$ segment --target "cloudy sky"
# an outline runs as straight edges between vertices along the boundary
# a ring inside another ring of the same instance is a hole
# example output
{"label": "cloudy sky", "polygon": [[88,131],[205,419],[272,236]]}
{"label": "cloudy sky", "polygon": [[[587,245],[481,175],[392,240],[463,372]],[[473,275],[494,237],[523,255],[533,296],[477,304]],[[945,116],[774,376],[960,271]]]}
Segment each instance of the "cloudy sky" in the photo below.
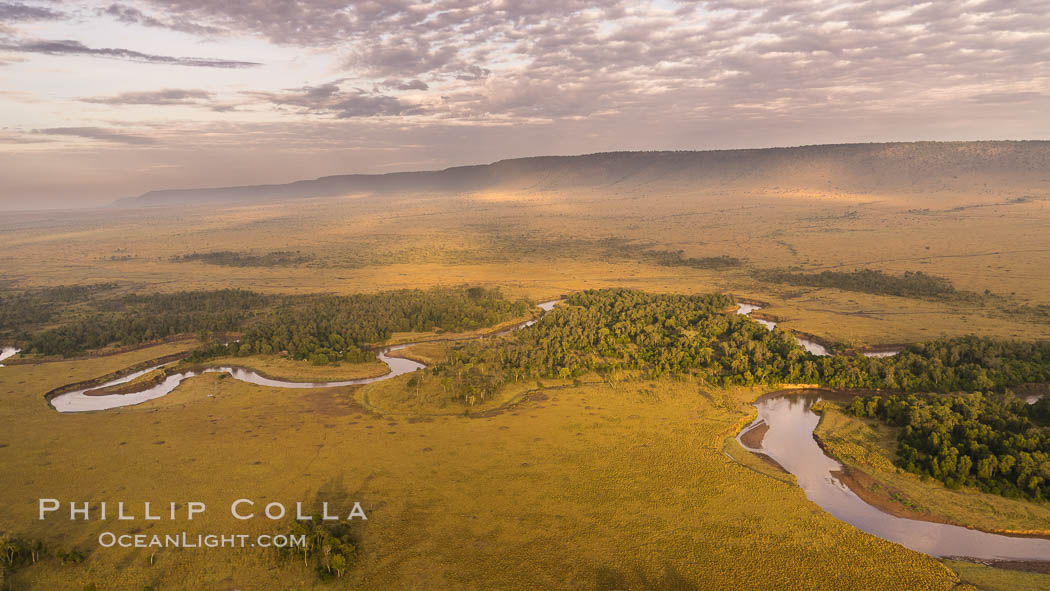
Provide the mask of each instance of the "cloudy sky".
{"label": "cloudy sky", "polygon": [[959,0],[916,3],[893,0],[680,0],[583,2],[578,0],[383,0],[142,0],[104,1],[0,0],[0,209],[96,205],[151,189],[279,182],[339,173],[431,169],[521,156],[638,149],[699,149],[924,139],[1050,139],[1050,0]]}

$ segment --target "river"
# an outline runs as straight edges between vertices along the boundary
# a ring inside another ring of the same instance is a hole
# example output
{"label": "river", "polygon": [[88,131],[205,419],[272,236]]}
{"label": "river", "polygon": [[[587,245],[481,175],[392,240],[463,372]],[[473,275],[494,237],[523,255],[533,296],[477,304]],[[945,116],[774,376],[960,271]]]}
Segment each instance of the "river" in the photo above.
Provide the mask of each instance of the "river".
{"label": "river", "polygon": [[[814,439],[813,432],[819,421],[819,415],[810,410],[811,405],[826,395],[821,393],[790,390],[762,396],[756,403],[758,417],[740,432],[737,438],[741,445],[752,452],[767,455],[796,477],[807,497],[833,516],[866,532],[933,556],[951,556],[993,560],[1050,560],[1050,540],[997,535],[961,527],[892,516],[865,502],[833,474],[844,469],[839,462],[827,456]],[[759,449],[748,447],[743,440],[743,434],[764,424],[768,426]],[[828,355],[824,347],[795,336],[800,344],[815,355]],[[747,315],[762,308],[752,304],[740,304],[737,313]],[[868,357],[887,357],[897,353],[892,351],[864,352]],[[777,325],[773,321],[752,318],[771,330]]]}
{"label": "river", "polygon": [[[809,408],[826,394],[818,392],[802,392],[795,390],[778,392],[761,397],[756,403],[758,417],[736,437],[748,451],[768,455],[796,477],[807,497],[833,516],[869,533],[930,555],[964,557],[986,560],[1050,560],[1050,540],[1003,536],[955,526],[901,518],[890,515],[866,503],[837,478],[833,473],[843,469],[840,463],[824,454],[812,436],[820,417]],[[64,393],[52,398],[50,402],[60,412],[98,411],[137,404],[169,394],[184,380],[202,373],[224,372],[236,379],[259,385],[288,388],[320,388],[366,384],[393,378],[426,367],[421,363],[387,354],[417,343],[411,343],[381,349],[376,357],[388,366],[390,371],[382,376],[335,382],[293,382],[266,378],[248,369],[224,366],[172,374],[160,383],[140,392],[97,396],[86,395],[86,391],[127,383],[162,366],[151,367],[91,388]],[[751,429],[764,424],[768,426],[760,448],[750,448],[741,441],[741,436]],[[826,348],[805,339],[798,339],[801,345],[815,355],[828,355]],[[502,335],[534,324],[538,320],[530,320],[493,334]],[[741,304],[736,313],[747,315],[761,308],[750,304]],[[539,303],[545,315],[561,300]],[[756,318],[755,320],[772,330],[777,323]],[[870,356],[886,356],[885,351]]]}
{"label": "river", "polygon": [[[748,450],[769,456],[794,475],[807,497],[833,516],[866,532],[927,554],[940,557],[966,557],[984,560],[1031,560],[1050,561],[1050,540],[998,535],[956,526],[902,518],[890,515],[865,502],[836,477],[834,473],[842,470],[842,465],[825,454],[813,437],[813,432],[819,421],[819,416],[810,409],[811,405],[827,396],[827,392],[790,390],[773,393],[759,398],[755,405],[759,412],[756,420],[743,430],[737,439]],[[763,425],[769,426],[758,449],[751,448],[744,444],[741,436],[751,429]]]}
{"label": "river", "polygon": [[[389,379],[424,368],[425,364],[405,358],[390,356],[391,352],[403,349],[418,343],[408,343],[381,349],[377,354],[377,359],[388,366],[389,372],[377,377],[331,382],[297,382],[267,378],[249,369],[230,366],[211,367],[201,370],[181,372],[169,375],[161,382],[141,391],[121,394],[90,395],[86,392],[128,383],[143,375],[163,367],[162,365],[153,366],[101,384],[56,395],[50,399],[51,406],[62,413],[97,411],[135,405],[167,395],[186,379],[206,373],[226,373],[235,379],[263,386],[286,388],[325,388],[367,384]],[[539,319],[532,319],[495,333],[491,336],[503,335],[535,324]],[[538,304],[544,314],[550,311],[561,299]]]}
{"label": "river", "polygon": [[[0,362],[14,356],[21,351],[18,348],[5,346],[5,347],[0,348]],[[1,363],[0,367],[4,367]]]}
{"label": "river", "polygon": [[[830,354],[828,350],[822,345],[809,339],[794,335],[797,342],[806,350],[811,353],[818,356],[826,356]],[[737,314],[750,316],[752,312],[762,309],[762,307],[757,305],[744,303],[739,303],[736,312]],[[888,357],[896,354],[900,351],[894,350],[887,351],[863,351],[862,354],[867,357]],[[752,316],[753,320],[766,327],[767,329],[772,330],[777,326],[777,323],[769,320],[758,318]]]}

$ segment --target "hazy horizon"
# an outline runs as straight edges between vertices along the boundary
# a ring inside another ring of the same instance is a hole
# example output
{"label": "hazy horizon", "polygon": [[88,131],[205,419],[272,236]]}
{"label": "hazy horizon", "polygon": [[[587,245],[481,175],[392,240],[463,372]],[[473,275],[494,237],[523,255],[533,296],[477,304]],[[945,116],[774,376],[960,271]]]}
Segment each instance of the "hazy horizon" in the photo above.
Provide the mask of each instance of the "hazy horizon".
{"label": "hazy horizon", "polygon": [[611,154],[628,153],[691,152],[745,151],[756,150],[786,150],[817,147],[852,146],[902,144],[952,144],[1050,142],[1042,139],[1022,140],[917,140],[874,142],[854,142],[831,144],[812,144],[727,148],[691,149],[685,148],[677,149],[621,150],[566,154],[540,154],[528,155],[511,158],[503,158],[482,162],[470,162],[434,168],[384,171],[374,171],[336,172],[318,177],[294,177],[281,181],[269,183],[257,183],[247,179],[243,182],[234,182],[227,185],[204,186],[192,184],[191,180],[184,186],[176,185],[150,188],[138,194],[122,196],[90,203],[76,203],[62,202],[51,205],[22,207],[16,202],[6,203],[0,200],[0,211],[29,213],[47,211],[72,211],[105,208],[112,206],[123,200],[133,199],[153,192],[170,191],[222,189],[227,188],[282,185],[334,176],[375,176],[400,173],[435,172],[459,168],[483,167],[507,160],[520,160],[534,158],[574,158],[606,153]]}
{"label": "hazy horizon", "polygon": [[58,2],[28,0],[0,3],[0,182],[0,210],[18,210],[96,206],[159,189],[282,183],[331,175],[441,169],[520,157],[633,150],[698,150],[903,141],[1036,140],[1050,138],[1050,15],[1039,2],[977,1],[946,5],[881,2],[756,2],[745,8],[732,0],[577,3],[573,2],[394,2],[230,3],[201,0],[150,0]]}

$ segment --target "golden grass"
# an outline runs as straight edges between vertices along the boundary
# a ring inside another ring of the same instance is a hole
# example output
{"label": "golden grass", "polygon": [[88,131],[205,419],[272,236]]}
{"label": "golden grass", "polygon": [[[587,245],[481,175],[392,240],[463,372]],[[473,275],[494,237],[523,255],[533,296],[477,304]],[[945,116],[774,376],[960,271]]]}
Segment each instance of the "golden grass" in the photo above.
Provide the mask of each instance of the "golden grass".
{"label": "golden grass", "polygon": [[341,362],[335,364],[315,365],[307,361],[296,360],[278,355],[252,355],[250,356],[240,356],[222,357],[208,360],[205,365],[212,366],[231,365],[250,369],[266,377],[291,381],[309,382],[314,381],[341,381],[379,376],[388,373],[389,369],[385,364],[377,360],[357,363]]}
{"label": "golden grass", "polygon": [[[0,422],[3,426],[0,456],[7,477],[0,491],[0,528],[92,552],[82,565],[60,565],[53,559],[20,572],[13,581],[18,588],[56,589],[169,587],[174,580],[182,588],[325,588],[295,561],[274,564],[270,553],[259,550],[160,550],[150,566],[147,550],[98,549],[94,539],[102,531],[259,533],[275,529],[266,519],[238,522],[227,515],[227,505],[239,496],[292,503],[321,495],[362,500],[370,515],[361,528],[360,561],[342,586],[358,589],[427,588],[502,589],[539,588],[639,588],[684,583],[683,588],[848,588],[863,580],[868,589],[951,589],[957,578],[935,560],[843,525],[806,500],[801,490],[738,465],[723,454],[723,440],[746,416],[744,409],[756,392],[744,390],[700,394],[693,383],[666,380],[593,385],[549,391],[547,400],[528,402],[490,418],[436,417],[418,421],[372,417],[356,404],[353,389],[287,390],[260,387],[209,374],[191,379],[170,395],[139,406],[93,414],[61,415],[48,408],[41,393],[65,382],[101,375],[161,352],[147,350],[110,358],[0,369]],[[189,522],[72,522],[62,519],[36,521],[36,499],[43,496],[66,500],[201,501],[208,505],[207,517]],[[404,383],[406,376],[382,384]]]}
{"label": "golden grass", "polygon": [[539,309],[534,307],[534,313],[507,321],[492,327],[483,327],[475,330],[456,332],[440,332],[436,331],[420,332],[395,332],[381,345],[397,345],[409,343],[437,343],[475,339],[489,336],[504,331],[536,317],[539,313]]}
{"label": "golden grass", "polygon": [[388,353],[393,357],[402,357],[412,359],[423,363],[430,366],[440,362],[446,358],[451,347],[455,346],[455,342],[443,341],[435,341],[416,344],[406,348]]}
{"label": "golden grass", "polygon": [[1001,569],[968,562],[945,560],[945,564],[959,575],[962,581],[983,591],[1043,591],[1050,588],[1050,575]]}
{"label": "golden grass", "polygon": [[[913,269],[948,277],[961,289],[1001,294],[1007,304],[1050,304],[1050,236],[1044,230],[1050,220],[1050,200],[1009,203],[1009,189],[970,194],[872,195],[830,200],[773,191],[745,194],[683,190],[662,195],[631,191],[543,192],[493,200],[478,195],[379,197],[304,200],[288,204],[173,211],[81,212],[74,216],[49,215],[46,226],[32,216],[12,216],[0,231],[6,244],[0,260],[6,278],[24,286],[117,281],[127,290],[168,291],[183,289],[233,287],[283,293],[329,292],[349,293],[440,285],[476,284],[502,287],[509,295],[546,299],[579,289],[613,286],[684,293],[725,290],[770,303],[769,313],[781,319],[785,326],[827,339],[861,345],[892,344],[967,333],[1014,338],[1050,338],[1050,322],[1030,323],[1024,318],[1003,314],[1000,300],[981,304],[918,300],[759,283],[743,268],[718,272],[680,267],[662,267],[595,246],[598,239],[619,238],[661,249],[684,249],[687,256],[739,256],[755,268],[798,266],[807,271],[869,267],[897,273]],[[250,251],[292,250],[313,257],[309,264],[285,267],[228,267],[170,261],[176,255],[219,250]],[[959,204],[984,206],[954,210]]]}
{"label": "golden grass", "polygon": [[[16,587],[52,589],[171,587],[265,589],[318,587],[315,576],[294,561],[275,564],[271,553],[254,550],[162,550],[150,566],[145,550],[98,549],[94,540],[104,529],[236,533],[271,532],[275,526],[261,519],[243,523],[228,517],[227,504],[240,496],[289,502],[344,493],[370,509],[358,563],[346,584],[359,589],[676,588],[812,588],[951,589],[959,577],[928,557],[867,535],[828,516],[766,463],[742,452],[731,437],[748,419],[755,390],[701,391],[687,381],[626,381],[552,389],[494,416],[485,415],[537,386],[521,383],[470,409],[445,395],[436,381],[409,388],[409,375],[361,389],[294,390],[258,387],[210,374],[191,379],[169,396],[134,407],[91,414],[59,415],[41,397],[54,387],[103,375],[189,347],[170,344],[95,359],[0,367],[0,467],[0,528],[92,553],[82,565],[60,565],[53,559],[17,574]],[[113,211],[11,215],[1,227],[3,279],[18,287],[117,281],[123,293],[235,287],[273,293],[349,293],[466,284],[501,287],[508,296],[547,300],[575,290],[615,286],[676,293],[726,291],[770,304],[765,311],[789,328],[854,345],[893,344],[968,333],[1029,339],[1050,338],[1050,325],[1003,314],[996,305],[917,300],[759,283],[748,268],[919,270],[950,278],[960,289],[997,292],[1013,304],[1050,304],[1050,202],[1009,203],[1010,187],[920,194],[848,194],[794,190],[699,192],[686,187],[674,192],[617,189],[451,196],[385,196],[192,210]],[[886,434],[846,431],[846,425],[824,420],[820,429],[842,428],[841,454],[867,464],[921,503],[971,519],[1026,527],[1047,515],[899,476],[886,466],[891,450]],[[205,501],[210,511],[202,521],[123,524],[34,520],[37,497],[71,500]],[[728,255],[746,258],[749,267],[724,271],[662,267],[594,245],[611,237],[698,257]],[[286,379],[345,379],[383,372],[377,363],[316,367],[272,356],[226,360]],[[307,265],[271,268],[227,267],[171,261],[175,255],[221,250],[254,251],[293,250],[313,258]],[[405,355],[430,363],[446,354],[446,343],[413,346]],[[991,575],[975,566],[965,580],[988,581]],[[851,437],[878,451],[845,446]],[[400,343],[420,335],[394,335]]]}

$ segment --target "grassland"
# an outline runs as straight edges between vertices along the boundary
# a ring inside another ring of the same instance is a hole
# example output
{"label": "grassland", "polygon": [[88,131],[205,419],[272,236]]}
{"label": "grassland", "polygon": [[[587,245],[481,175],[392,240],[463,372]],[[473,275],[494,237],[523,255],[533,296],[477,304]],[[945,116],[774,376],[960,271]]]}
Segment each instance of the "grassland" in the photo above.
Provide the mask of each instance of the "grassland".
{"label": "grassland", "polygon": [[944,563],[958,573],[962,581],[984,591],[1040,591],[1046,589],[1050,583],[1050,575],[1044,574],[1001,569],[979,564],[949,560]]}
{"label": "grassland", "polygon": [[864,488],[865,497],[892,512],[906,517],[957,524],[989,531],[1050,535],[1050,504],[1011,499],[967,487],[952,491],[933,479],[924,480],[914,474],[898,470],[893,464],[896,452],[896,435],[893,428],[873,420],[860,419],[846,414],[837,405],[825,403],[822,407],[822,418],[814,432],[829,454],[853,469],[854,484]]}
{"label": "grassland", "polygon": [[[747,194],[683,189],[665,194],[632,189],[384,196],[304,200],[294,203],[173,210],[79,212],[74,215],[10,214],[0,226],[6,244],[0,259],[7,288],[116,281],[126,291],[170,291],[201,288],[235,287],[279,293],[370,292],[394,288],[470,284],[502,287],[507,294],[541,299],[584,288],[611,286],[690,293],[721,290],[769,303],[767,311],[786,326],[830,341],[858,345],[892,344],[967,333],[1016,338],[1050,338],[1050,316],[1038,306],[1050,306],[1050,277],[1043,271],[1050,262],[1050,239],[1043,230],[1050,221],[1050,201],[1036,191],[1029,200],[1012,200],[1013,190],[918,194],[783,192],[770,188]],[[957,290],[995,295],[980,301],[941,301],[780,284],[759,279],[762,269],[794,269],[809,273],[871,267],[894,275],[914,270],[949,279]],[[235,267],[172,260],[187,253],[221,251],[262,254],[278,249],[302,254],[309,264]],[[741,266],[716,269],[661,265],[645,252],[679,250],[688,258],[731,256],[743,260]]]}
{"label": "grassland", "polygon": [[357,363],[342,362],[316,365],[306,361],[300,361],[276,355],[250,355],[252,356],[222,357],[208,360],[206,365],[213,366],[229,365],[250,369],[266,377],[291,381],[342,381],[385,375],[389,370],[387,366],[378,360],[369,362]]}
{"label": "grassland", "polygon": [[[5,367],[0,375],[0,420],[5,425],[0,460],[10,478],[0,492],[0,528],[47,540],[53,546],[91,551],[85,563],[62,565],[51,559],[16,574],[17,588],[80,589],[93,582],[98,588],[185,587],[310,588],[319,583],[296,560],[275,564],[272,550],[160,550],[150,563],[148,550],[99,549],[93,539],[103,530],[262,533],[277,529],[268,520],[234,521],[225,510],[235,497],[275,500],[361,500],[370,518],[360,529],[360,559],[346,583],[352,588],[844,588],[861,579],[872,589],[950,589],[957,577],[936,561],[853,529],[812,506],[798,488],[738,465],[721,451],[725,440],[747,416],[752,390],[702,394],[689,382],[626,382],[563,388],[499,414],[477,418],[446,416],[411,420],[370,415],[356,400],[368,389],[284,390],[259,387],[210,374],[193,378],[169,396],[134,407],[99,413],[62,416],[47,407],[41,393],[64,382],[82,380],[164,353],[149,349],[117,356],[73,362]],[[209,506],[206,520],[142,523],[35,521],[36,500],[42,493],[60,499],[200,500]]]}
{"label": "grassland", "polygon": [[[839,589],[885,589],[1046,588],[1045,579],[964,563],[942,563],[863,533],[823,513],[777,468],[744,452],[731,436],[752,417],[755,389],[707,390],[682,380],[549,382],[511,387],[467,413],[436,381],[411,384],[411,375],[361,388],[296,390],[259,387],[211,374],[191,378],[170,395],[132,408],[64,416],[47,407],[44,392],[196,346],[189,340],[93,357],[0,367],[0,529],[91,553],[80,565],[50,559],[15,574],[15,589],[240,588],[327,588],[302,564],[259,549],[157,551],[97,548],[99,532],[274,533],[288,524],[233,520],[226,509],[233,499],[363,501],[370,519],[359,527],[359,562],[338,586],[359,589]],[[963,334],[1028,339],[1050,339],[1050,191],[1045,184],[1026,186],[966,176],[910,188],[910,177],[887,188],[872,178],[867,189],[838,187],[817,165],[803,184],[789,170],[774,183],[720,187],[639,183],[565,189],[544,187],[464,193],[371,195],[199,208],[13,213],[0,219],[0,292],[45,286],[115,282],[114,293],[147,293],[237,287],[267,293],[353,293],[446,285],[480,285],[541,301],[586,288],[617,287],[676,293],[728,292],[766,305],[762,312],[783,326],[848,346],[889,345]],[[889,435],[830,411],[819,429],[833,451],[938,516],[991,528],[1040,529],[1049,518],[1041,506],[947,490],[892,470]],[[969,300],[903,297],[767,282],[762,270],[808,273],[873,269],[896,275],[920,270],[980,296]],[[34,519],[38,499],[206,502],[207,520],[121,524]],[[314,366],[273,356],[222,359],[280,379],[343,380],[383,373],[380,363]],[[432,364],[448,353],[448,338],[478,336],[473,334],[395,334],[392,343],[433,339],[398,353]],[[721,257],[737,258],[741,264],[702,268]],[[653,253],[680,251],[683,263]]]}

